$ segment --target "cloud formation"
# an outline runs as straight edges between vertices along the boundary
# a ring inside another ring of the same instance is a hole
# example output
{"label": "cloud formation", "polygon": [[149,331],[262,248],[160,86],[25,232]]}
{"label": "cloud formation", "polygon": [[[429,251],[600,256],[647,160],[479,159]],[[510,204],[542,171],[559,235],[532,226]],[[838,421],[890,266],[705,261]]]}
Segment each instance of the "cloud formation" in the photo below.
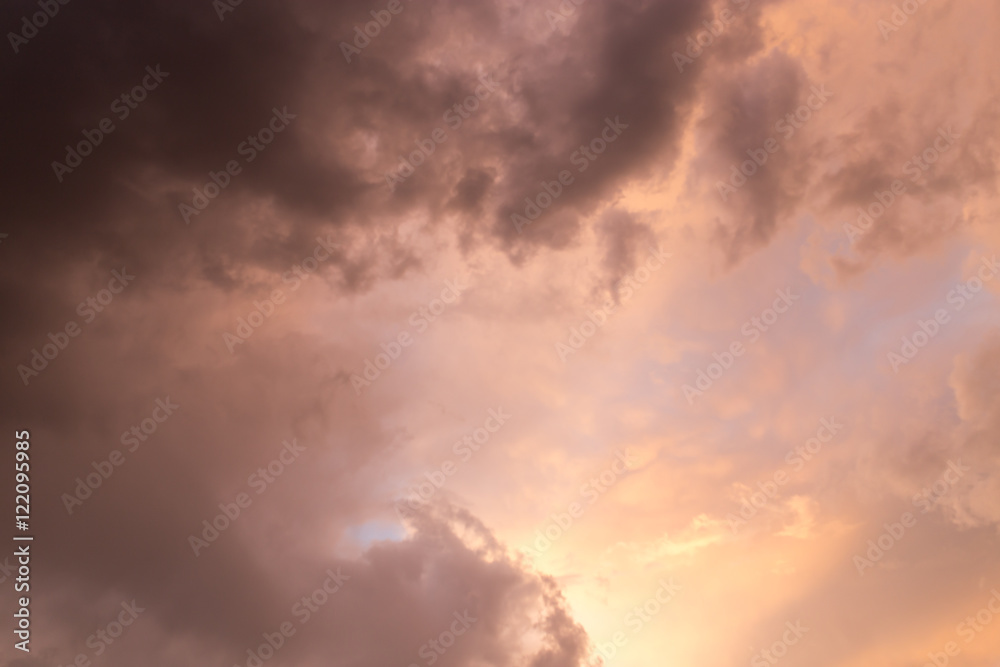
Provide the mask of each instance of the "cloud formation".
{"label": "cloud formation", "polygon": [[[519,665],[554,667],[675,662],[710,667],[765,660],[850,666],[924,664],[955,641],[954,664],[986,665],[1000,650],[990,624],[968,625],[1000,585],[995,559],[1000,426],[997,251],[997,8],[989,3],[612,0],[527,3],[520,0],[254,3],[15,1],[0,9],[7,38],[0,82],[9,99],[0,190],[7,212],[0,231],[1,393],[5,432],[31,431],[32,653],[2,644],[4,662],[25,667],[78,664]],[[425,502],[404,518],[396,509],[416,489]],[[680,585],[668,604],[655,597],[664,580]],[[13,568],[0,554],[0,586],[13,585]],[[789,627],[809,627],[794,644],[784,639]],[[511,417],[489,431],[491,409]],[[627,450],[627,472],[612,467]],[[3,598],[8,620],[18,600]]]}

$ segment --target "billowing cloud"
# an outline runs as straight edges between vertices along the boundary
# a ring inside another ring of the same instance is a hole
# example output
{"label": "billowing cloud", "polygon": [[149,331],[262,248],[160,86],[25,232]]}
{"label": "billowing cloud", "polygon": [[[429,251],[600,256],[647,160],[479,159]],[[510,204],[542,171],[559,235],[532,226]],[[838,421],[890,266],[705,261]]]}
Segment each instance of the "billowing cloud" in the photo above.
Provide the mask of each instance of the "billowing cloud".
{"label": "billowing cloud", "polygon": [[[11,665],[437,665],[758,664],[913,665],[944,656],[984,666],[1000,652],[995,636],[998,459],[997,176],[996,7],[986,2],[795,3],[788,0],[702,0],[341,2],[9,2],[0,12],[7,38],[0,78],[8,98],[0,256],[0,302],[5,322],[0,383],[5,433],[30,432],[31,591],[30,655],[6,640],[0,654]],[[15,556],[0,554],[0,585],[16,584]],[[6,618],[25,605],[5,595]]]}

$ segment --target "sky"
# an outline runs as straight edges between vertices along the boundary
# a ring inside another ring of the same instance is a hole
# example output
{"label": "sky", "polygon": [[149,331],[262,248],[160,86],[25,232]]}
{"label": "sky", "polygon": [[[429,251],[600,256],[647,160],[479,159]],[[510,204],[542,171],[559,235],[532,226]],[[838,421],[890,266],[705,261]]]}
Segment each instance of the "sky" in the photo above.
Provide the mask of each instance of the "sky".
{"label": "sky", "polygon": [[[4,634],[0,662],[13,666],[642,667],[652,666],[995,667],[1000,659],[1000,224],[1000,6],[990,1],[554,0],[195,1],[11,0],[1,10],[4,107],[0,287],[5,516],[16,516],[0,558]],[[15,513],[17,482],[31,488],[27,525]]]}

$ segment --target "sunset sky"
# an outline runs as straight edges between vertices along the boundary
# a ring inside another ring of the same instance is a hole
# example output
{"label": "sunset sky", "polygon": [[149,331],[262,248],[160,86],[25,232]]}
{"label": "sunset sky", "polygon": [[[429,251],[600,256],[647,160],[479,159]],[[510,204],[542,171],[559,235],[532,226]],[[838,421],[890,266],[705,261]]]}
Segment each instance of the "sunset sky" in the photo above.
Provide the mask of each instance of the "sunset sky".
{"label": "sunset sky", "polygon": [[1000,649],[1000,4],[986,0],[581,0],[8,1],[0,11],[4,118],[0,282],[5,516],[14,517],[15,432],[31,432],[31,652],[17,649],[14,545],[0,551],[4,630],[0,664],[16,667],[431,667],[765,667],[998,667]]}

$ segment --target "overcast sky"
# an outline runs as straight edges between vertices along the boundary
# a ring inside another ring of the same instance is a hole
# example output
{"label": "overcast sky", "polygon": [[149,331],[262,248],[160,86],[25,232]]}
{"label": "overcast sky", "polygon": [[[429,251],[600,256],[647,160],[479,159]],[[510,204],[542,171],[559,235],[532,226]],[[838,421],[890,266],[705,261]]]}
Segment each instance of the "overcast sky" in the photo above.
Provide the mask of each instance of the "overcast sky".
{"label": "overcast sky", "polygon": [[[14,431],[31,431],[31,653],[19,651],[6,624],[0,656],[10,666],[587,667],[781,665],[819,667],[995,666],[1000,654],[1000,262],[1000,82],[1000,7],[992,1],[558,0],[191,1],[9,0],[0,11],[3,100],[0,256],[4,465],[13,470]],[[3,615],[15,613],[13,547],[0,552]],[[13,516],[13,487],[1,507]]]}

